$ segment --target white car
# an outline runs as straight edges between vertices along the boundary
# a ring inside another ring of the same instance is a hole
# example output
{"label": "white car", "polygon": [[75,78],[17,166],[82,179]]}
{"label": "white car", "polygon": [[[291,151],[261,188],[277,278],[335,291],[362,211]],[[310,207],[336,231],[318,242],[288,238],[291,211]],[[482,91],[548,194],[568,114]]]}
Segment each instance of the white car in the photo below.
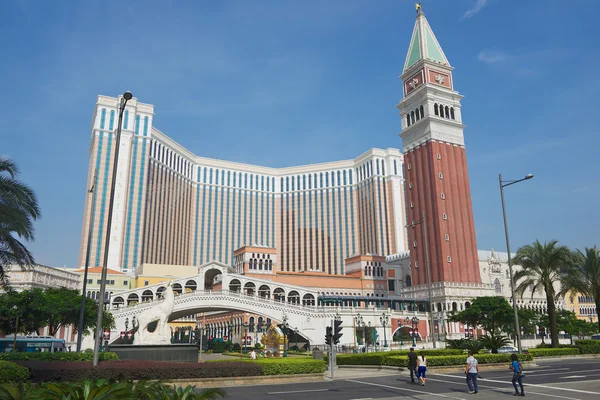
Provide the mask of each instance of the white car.
{"label": "white car", "polygon": [[516,354],[518,353],[518,349],[516,347],[512,346],[503,346],[498,349],[498,353],[500,354],[504,354],[508,353],[512,354]]}

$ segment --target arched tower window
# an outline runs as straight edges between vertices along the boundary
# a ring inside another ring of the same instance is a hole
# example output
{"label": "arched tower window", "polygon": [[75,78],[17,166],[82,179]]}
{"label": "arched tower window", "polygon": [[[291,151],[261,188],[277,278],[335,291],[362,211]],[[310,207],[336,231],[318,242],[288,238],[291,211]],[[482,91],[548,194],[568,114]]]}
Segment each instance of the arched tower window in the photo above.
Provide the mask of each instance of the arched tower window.
{"label": "arched tower window", "polygon": [[407,287],[411,287],[412,285],[412,283],[411,276],[407,275],[405,280],[406,286]]}
{"label": "arched tower window", "polygon": [[424,116],[424,109],[422,104],[419,109],[420,109],[421,118],[425,117]]}
{"label": "arched tower window", "polygon": [[434,112],[437,117],[439,114],[438,109],[438,105],[436,102],[434,105]]}
{"label": "arched tower window", "polygon": [[449,118],[450,117],[449,108],[447,105],[445,108],[445,118]]}
{"label": "arched tower window", "polygon": [[502,291],[502,287],[500,282],[498,278],[496,278],[494,282],[495,292],[497,293],[501,293]]}
{"label": "arched tower window", "polygon": [[453,107],[451,108],[450,109],[450,116],[452,120],[455,120],[455,116],[454,109]]}
{"label": "arched tower window", "polygon": [[411,124],[410,117],[410,114],[408,114],[406,116],[406,120],[407,126],[408,128]]}
{"label": "arched tower window", "polygon": [[411,113],[411,123],[414,123],[415,121],[415,113],[413,110]]}

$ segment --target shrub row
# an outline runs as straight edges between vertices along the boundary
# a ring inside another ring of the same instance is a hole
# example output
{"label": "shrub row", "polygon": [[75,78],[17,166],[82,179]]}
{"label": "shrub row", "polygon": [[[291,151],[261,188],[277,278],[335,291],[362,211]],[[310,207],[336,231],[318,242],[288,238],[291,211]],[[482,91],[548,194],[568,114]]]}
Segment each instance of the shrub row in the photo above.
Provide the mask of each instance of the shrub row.
{"label": "shrub row", "polygon": [[[399,355],[393,352],[387,353],[372,353],[352,355],[336,355],[337,365],[383,365],[404,367],[408,365],[408,360],[406,355]],[[426,356],[428,366],[457,365],[461,365],[465,363],[467,357],[464,353],[460,355],[442,355]],[[481,364],[509,362],[511,354],[477,354],[476,357]],[[534,355],[519,355],[520,361],[531,361]]]}
{"label": "shrub row", "polygon": [[111,361],[100,363],[98,367],[93,367],[91,363],[73,362],[55,362],[23,361],[17,362],[26,368],[14,365],[24,370],[33,382],[64,381],[75,381],[83,379],[94,379],[103,378],[107,379],[126,380],[156,379],[161,380],[229,377],[257,376],[268,375],[323,373],[326,369],[325,362],[318,360],[296,359],[285,358],[287,359],[260,359],[255,361],[247,359],[236,361],[223,361],[197,364],[192,363],[142,361],[129,360],[125,361]]}
{"label": "shrub row", "polygon": [[536,357],[561,356],[566,355],[579,355],[581,351],[577,348],[571,347],[573,348],[532,348],[528,349],[528,353]]}
{"label": "shrub row", "polygon": [[600,340],[580,340],[576,341],[575,346],[579,349],[581,354],[600,354]]}
{"label": "shrub row", "polygon": [[[61,352],[9,352],[7,353],[0,353],[0,360],[11,361],[87,361],[93,361],[93,353]],[[119,359],[116,353],[112,352],[100,352],[99,357],[100,361],[111,361]]]}
{"label": "shrub row", "polygon": [[15,363],[7,361],[0,361],[0,383],[15,382],[24,382],[28,380],[30,375],[28,369]]}
{"label": "shrub row", "polygon": [[[554,348],[551,343],[541,343],[543,344],[539,344],[534,348]],[[575,348],[577,347],[573,344],[560,344],[559,343],[558,348]]]}
{"label": "shrub row", "polygon": [[327,366],[325,362],[320,360],[314,360],[303,358],[296,359],[292,358],[280,359],[274,359],[259,359],[253,362],[263,367],[263,375],[283,375],[300,374],[321,373],[325,372]]}
{"label": "shrub row", "polygon": [[32,382],[63,381],[75,381],[85,379],[96,379],[103,378],[107,379],[126,380],[156,379],[160,380],[206,378],[256,376],[263,375],[264,368],[257,363],[243,362],[203,363],[199,364],[195,363],[143,361],[126,360],[128,361],[109,361],[100,363],[98,367],[93,367],[91,362],[56,362],[22,361],[17,363],[29,368]]}
{"label": "shrub row", "polygon": [[[422,349],[424,350],[415,349],[415,352],[420,355],[422,352],[426,357],[431,356],[441,356],[458,355],[462,355],[467,353],[462,349]],[[398,355],[407,356],[410,351],[408,350],[401,350],[397,351],[384,352],[386,353],[383,353],[392,356]]]}

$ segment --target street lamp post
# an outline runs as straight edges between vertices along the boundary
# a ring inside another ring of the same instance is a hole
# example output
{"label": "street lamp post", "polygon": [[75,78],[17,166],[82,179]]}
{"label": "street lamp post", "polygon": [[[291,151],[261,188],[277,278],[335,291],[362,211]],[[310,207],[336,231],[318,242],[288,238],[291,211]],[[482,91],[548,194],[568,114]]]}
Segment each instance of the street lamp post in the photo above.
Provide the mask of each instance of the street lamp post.
{"label": "street lamp post", "polygon": [[242,353],[245,354],[246,354],[247,340],[247,333],[249,325],[249,324],[247,321],[242,324],[244,329],[243,348]]}
{"label": "street lamp post", "polygon": [[283,330],[284,336],[284,342],[283,357],[287,357],[286,340],[288,327],[289,327],[287,314],[286,316],[285,314],[283,317],[282,323],[281,325]]}
{"label": "street lamp post", "polygon": [[416,339],[418,332],[418,325],[419,319],[415,316],[414,316],[411,321],[412,327],[412,331],[413,347],[416,347]]}
{"label": "street lamp post", "polygon": [[124,344],[127,344],[127,337],[129,322],[129,318],[127,317],[124,324],[125,326],[125,334],[123,338],[124,342]]}
{"label": "street lamp post", "polygon": [[421,220],[412,223],[412,227],[415,228],[416,225],[421,224],[423,227],[423,238],[424,242],[426,274],[428,292],[429,302],[429,307],[430,327],[432,334],[432,343],[434,350],[437,346],[433,332],[433,303],[432,296],[431,279],[431,275],[429,261],[429,254],[427,232],[427,228],[424,211],[423,211]]}
{"label": "street lamp post", "polygon": [[360,329],[362,325],[363,329],[363,344],[366,352],[366,333],[364,320],[361,314],[357,312],[357,316],[355,318],[355,322],[356,326]]}
{"label": "street lamp post", "polygon": [[[266,333],[267,331],[268,325],[264,320],[261,325],[261,334],[262,332],[261,338],[262,339]],[[261,344],[262,344],[262,340],[261,340]]]}
{"label": "street lamp post", "polygon": [[[82,344],[84,323],[85,305],[89,265],[92,241],[92,232],[93,224],[90,222],[88,233],[88,237],[87,244],[84,271],[82,292],[80,306],[79,318],[77,330],[77,342],[76,346],[77,352],[80,352]],[[88,193],[93,193],[97,182],[97,169],[95,169],[92,187],[88,191]],[[91,213],[95,208],[96,196],[92,196],[92,200]]]}
{"label": "street lamp post", "polygon": [[15,318],[15,327],[13,343],[13,350],[11,351],[16,352],[17,350],[17,337],[19,326],[19,317],[18,308],[15,304],[13,307],[13,309],[15,312],[16,317]]}
{"label": "street lamp post", "polygon": [[511,293],[513,306],[515,325],[515,336],[517,343],[518,353],[521,354],[522,352],[520,332],[520,327],[518,317],[518,313],[514,279],[512,267],[510,246],[505,205],[504,194],[504,187],[512,185],[533,178],[533,174],[527,174],[524,178],[517,180],[505,181],[501,180],[503,175],[499,174],[499,183],[503,215],[506,242],[508,258],[508,263],[511,287]]}
{"label": "street lamp post", "polygon": [[106,286],[109,247],[111,235],[112,221],[118,164],[123,114],[127,103],[133,97],[130,91],[126,91],[122,96],[119,107],[119,115],[115,141],[115,153],[114,157],[112,178],[110,184],[111,185],[107,217],[106,236],[104,252],[104,257],[102,269],[100,291],[100,297],[98,307],[95,342],[94,348],[93,367],[97,366],[99,361],[99,352],[102,341],[102,324]]}
{"label": "street lamp post", "polygon": [[401,349],[404,345],[403,338],[403,334],[402,330],[404,326],[402,323],[402,320],[398,320],[397,322],[400,333],[400,343]]}
{"label": "street lamp post", "polygon": [[203,342],[202,344],[203,334],[203,327],[202,322],[198,319],[197,318],[197,322],[198,346],[198,363],[202,363],[202,350]]}
{"label": "street lamp post", "polygon": [[383,327],[384,335],[384,348],[388,348],[386,332],[386,327],[388,323],[388,317],[386,313],[384,312],[380,318],[380,321]]}
{"label": "street lamp post", "polygon": [[[227,341],[231,341],[232,344],[233,342],[233,323],[231,320],[227,322],[228,334],[228,336]],[[233,350],[231,349],[227,350],[229,351]]]}

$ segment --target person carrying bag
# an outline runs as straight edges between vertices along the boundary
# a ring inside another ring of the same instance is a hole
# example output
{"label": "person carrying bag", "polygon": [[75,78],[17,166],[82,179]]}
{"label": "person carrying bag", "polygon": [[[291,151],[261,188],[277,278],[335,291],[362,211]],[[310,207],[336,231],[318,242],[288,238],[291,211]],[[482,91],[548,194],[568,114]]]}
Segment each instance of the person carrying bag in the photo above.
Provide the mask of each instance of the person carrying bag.
{"label": "person carrying bag", "polygon": [[[515,390],[514,396],[525,396],[524,391],[522,380],[524,376],[524,372],[523,367],[516,354],[511,354],[511,364],[509,368],[513,371],[512,383]],[[518,392],[520,387],[520,393]]]}

